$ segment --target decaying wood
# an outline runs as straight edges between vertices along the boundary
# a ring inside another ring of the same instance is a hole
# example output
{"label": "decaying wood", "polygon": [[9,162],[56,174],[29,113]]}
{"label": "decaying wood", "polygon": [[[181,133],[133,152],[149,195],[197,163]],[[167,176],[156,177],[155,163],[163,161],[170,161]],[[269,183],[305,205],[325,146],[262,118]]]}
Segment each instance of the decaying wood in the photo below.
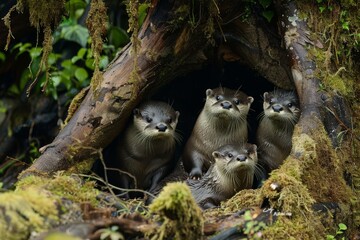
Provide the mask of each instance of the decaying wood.
{"label": "decaying wood", "polygon": [[[323,118],[321,114],[322,101],[320,92],[318,91],[319,83],[319,79],[316,78],[314,72],[316,68],[315,62],[308,58],[308,53],[306,49],[306,44],[314,44],[309,38],[309,31],[305,21],[299,19],[297,6],[294,1],[283,3],[279,6],[280,12],[279,11],[281,29],[283,33],[286,49],[290,56],[289,61],[295,86],[299,97],[302,114],[298,124],[299,124],[305,133],[309,133],[311,129],[317,129]],[[314,118],[316,118],[321,121],[314,121]]]}

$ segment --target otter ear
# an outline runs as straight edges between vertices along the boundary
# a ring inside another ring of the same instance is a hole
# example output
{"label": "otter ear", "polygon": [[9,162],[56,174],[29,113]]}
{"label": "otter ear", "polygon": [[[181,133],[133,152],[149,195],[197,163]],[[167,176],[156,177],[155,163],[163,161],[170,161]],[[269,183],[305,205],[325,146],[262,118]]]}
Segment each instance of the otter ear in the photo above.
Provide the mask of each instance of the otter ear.
{"label": "otter ear", "polygon": [[207,89],[206,92],[206,96],[212,96],[213,94],[213,90],[211,89]]}
{"label": "otter ear", "polygon": [[141,114],[139,109],[137,108],[136,107],[133,111],[134,117],[139,117]]}
{"label": "otter ear", "polygon": [[265,102],[268,98],[269,93],[267,92],[266,91],[263,95],[264,99]]}
{"label": "otter ear", "polygon": [[257,150],[257,145],[253,144],[251,145],[252,147],[252,151],[255,153]]}
{"label": "otter ear", "polygon": [[253,103],[254,99],[254,98],[250,96],[249,95],[247,99],[249,104]]}
{"label": "otter ear", "polygon": [[212,155],[216,160],[216,158],[220,158],[221,157],[221,153],[217,151],[214,151],[212,154]]}
{"label": "otter ear", "polygon": [[175,112],[176,118],[177,121],[180,115],[180,112],[178,111]]}

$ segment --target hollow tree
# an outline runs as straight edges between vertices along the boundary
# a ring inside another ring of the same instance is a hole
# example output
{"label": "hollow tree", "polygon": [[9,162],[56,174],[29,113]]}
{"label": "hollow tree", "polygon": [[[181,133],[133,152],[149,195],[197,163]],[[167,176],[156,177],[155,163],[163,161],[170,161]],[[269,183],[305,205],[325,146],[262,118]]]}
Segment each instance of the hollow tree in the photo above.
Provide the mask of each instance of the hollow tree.
{"label": "hollow tree", "polygon": [[[83,164],[90,166],[98,156],[99,150],[108,146],[115,137],[121,133],[133,108],[145,98],[155,93],[159,88],[172,82],[177,77],[193,71],[215,61],[221,62],[233,61],[253,69],[276,87],[288,89],[295,89],[299,97],[302,113],[294,133],[292,152],[281,168],[275,171],[257,192],[241,192],[228,202],[229,206],[236,201],[243,207],[258,205],[271,207],[280,211],[294,213],[291,219],[285,217],[278,220],[278,226],[273,233],[282,236],[294,233],[311,238],[317,237],[325,232],[328,226],[316,220],[314,226],[307,226],[304,219],[315,217],[311,207],[314,203],[337,202],[345,212],[352,208],[354,214],[340,220],[345,221],[354,231],[359,225],[359,201],[354,199],[359,198],[359,173],[356,167],[360,164],[356,161],[358,141],[356,125],[349,119],[358,117],[354,112],[357,108],[356,104],[351,105],[346,99],[356,100],[353,96],[359,91],[355,88],[352,97],[344,98],[335,85],[327,84],[329,79],[323,71],[334,71],[340,62],[329,56],[334,49],[335,33],[330,33],[331,40],[325,43],[318,33],[316,24],[327,24],[315,18],[320,14],[315,3],[295,1],[273,1],[273,6],[276,11],[278,31],[270,31],[269,27],[259,14],[249,11],[243,1],[228,0],[220,1],[159,1],[153,0],[146,19],[138,31],[135,26],[132,41],[118,55],[103,73],[102,81],[83,92],[77,107],[66,126],[62,129],[52,143],[44,147],[42,155],[26,170],[22,173],[22,177],[32,174],[51,175],[60,170],[79,172],[89,170]],[[358,69],[348,66],[350,73],[334,72],[338,82],[351,81],[354,87],[358,79],[355,73]],[[334,8],[331,19],[336,22],[336,14],[345,6],[331,1]],[[291,227],[295,232],[281,232],[284,225]],[[344,137],[339,142],[339,135],[344,133]],[[306,8],[311,9],[310,13],[306,15]],[[295,230],[295,222],[300,230]],[[131,1],[135,8],[137,2]],[[334,31],[333,27],[325,26]],[[349,80],[349,75],[355,78]]]}

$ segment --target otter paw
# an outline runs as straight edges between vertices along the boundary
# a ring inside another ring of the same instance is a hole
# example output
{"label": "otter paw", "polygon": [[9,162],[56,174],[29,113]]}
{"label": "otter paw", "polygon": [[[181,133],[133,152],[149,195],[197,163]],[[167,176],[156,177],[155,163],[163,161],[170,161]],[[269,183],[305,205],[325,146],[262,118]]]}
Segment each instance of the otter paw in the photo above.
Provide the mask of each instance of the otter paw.
{"label": "otter paw", "polygon": [[200,180],[202,177],[202,172],[197,169],[195,169],[191,171],[189,175],[189,178],[193,180]]}

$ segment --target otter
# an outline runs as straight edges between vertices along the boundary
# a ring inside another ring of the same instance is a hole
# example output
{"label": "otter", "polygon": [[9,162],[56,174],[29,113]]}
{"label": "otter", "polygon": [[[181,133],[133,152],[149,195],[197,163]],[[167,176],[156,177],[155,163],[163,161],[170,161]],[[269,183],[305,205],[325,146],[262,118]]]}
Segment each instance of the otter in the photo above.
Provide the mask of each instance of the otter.
{"label": "otter", "polygon": [[211,153],[223,145],[234,142],[239,142],[243,143],[247,142],[248,133],[247,124],[247,116],[250,106],[254,99],[243,92],[221,87],[218,88],[206,90],[206,102],[196,122],[192,132],[185,146],[183,154],[181,158],[185,169],[189,174],[190,178],[195,179],[200,179],[205,171],[209,168],[212,157]]}
{"label": "otter", "polygon": [[248,143],[242,144],[236,143],[238,144],[228,144],[221,147],[212,153],[212,155],[215,161],[208,170],[201,180],[188,179],[187,182],[196,201],[202,209],[206,209],[215,207],[219,205],[221,201],[229,199],[239,191],[245,189],[249,189],[252,187],[254,176],[257,172],[257,145]]}
{"label": "otter", "polygon": [[[212,153],[212,164],[201,180],[190,179],[185,171],[181,161],[179,161],[175,170],[161,181],[157,187],[151,193],[155,196],[157,196],[165,185],[170,182],[182,181],[186,183],[189,187],[195,200],[202,209],[212,208],[218,206],[220,202],[230,198],[237,192],[243,189],[248,189],[252,187],[254,178],[259,172],[257,164],[257,146],[254,144],[244,143],[246,144],[236,143],[232,144],[228,144],[221,147]],[[147,201],[148,204],[152,202],[153,198],[150,195]]]}
{"label": "otter", "polygon": [[292,91],[287,91],[278,89],[271,92],[265,92],[263,95],[264,100],[263,105],[263,112],[260,116],[261,118],[256,135],[258,149],[259,161],[260,166],[265,170],[265,176],[274,169],[278,168],[290,153],[292,148],[292,137],[295,124],[297,123],[300,116],[300,112],[298,100],[296,94]]}
{"label": "otter", "polygon": [[146,101],[133,110],[133,120],[116,143],[116,150],[114,162],[113,167],[117,168],[124,172],[117,177],[117,184],[122,188],[129,189],[136,188],[146,190],[150,190],[154,188],[161,179],[169,173],[176,163],[172,161],[176,144],[178,140],[178,136],[175,131],[180,113],[174,110],[171,106],[166,103],[158,101]]}

